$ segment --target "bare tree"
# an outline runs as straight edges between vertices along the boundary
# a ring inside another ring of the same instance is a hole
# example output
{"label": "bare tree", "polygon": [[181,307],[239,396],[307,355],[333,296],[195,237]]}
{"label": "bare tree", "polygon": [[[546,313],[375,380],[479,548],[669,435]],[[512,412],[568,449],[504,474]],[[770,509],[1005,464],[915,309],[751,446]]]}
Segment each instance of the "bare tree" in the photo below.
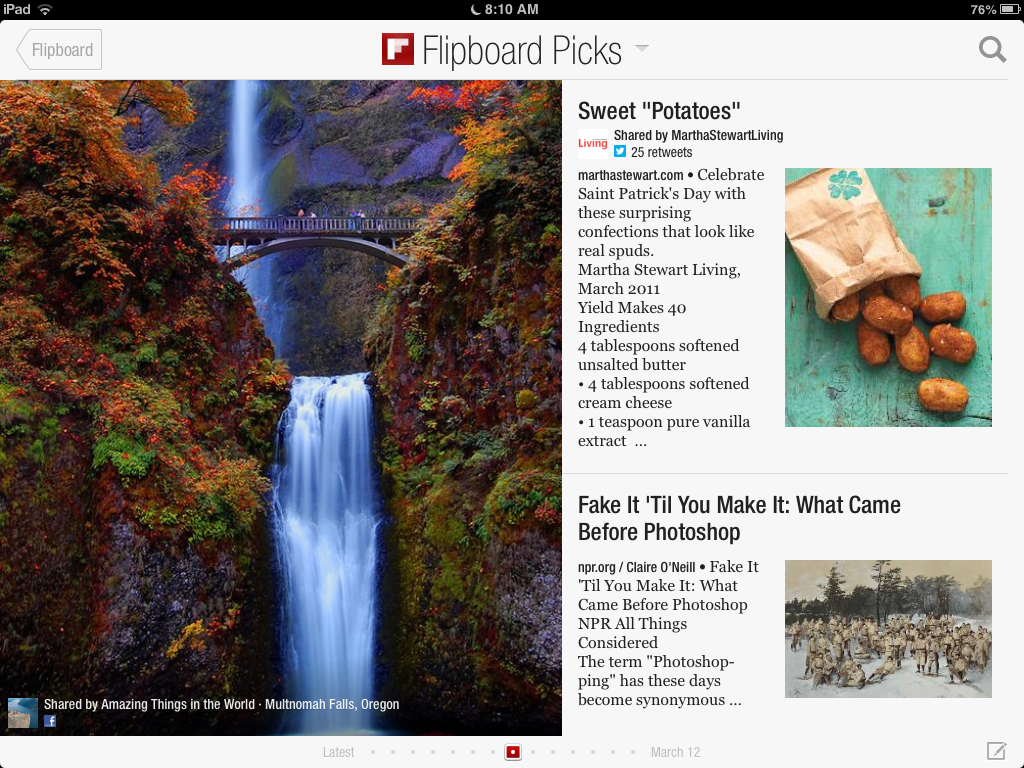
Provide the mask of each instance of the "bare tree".
{"label": "bare tree", "polygon": [[890,560],[876,560],[872,568],[872,578],[876,583],[875,598],[876,620],[880,625],[882,621],[881,615],[885,596],[885,579]]}

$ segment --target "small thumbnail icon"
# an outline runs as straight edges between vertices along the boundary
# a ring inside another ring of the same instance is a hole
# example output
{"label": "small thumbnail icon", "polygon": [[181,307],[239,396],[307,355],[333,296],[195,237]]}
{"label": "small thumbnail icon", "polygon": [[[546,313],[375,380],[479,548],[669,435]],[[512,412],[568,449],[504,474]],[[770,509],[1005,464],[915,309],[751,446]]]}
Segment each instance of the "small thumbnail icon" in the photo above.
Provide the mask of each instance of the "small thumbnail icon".
{"label": "small thumbnail icon", "polygon": [[38,728],[38,698],[8,697],[8,721],[7,725],[8,729],[25,728]]}
{"label": "small thumbnail icon", "polygon": [[510,744],[505,746],[505,760],[511,760],[518,761],[522,759],[522,752],[521,745],[517,744]]}
{"label": "small thumbnail icon", "polygon": [[614,156],[617,157],[623,157],[623,158],[627,156],[627,150],[626,145],[614,145]]}
{"label": "small thumbnail icon", "polygon": [[56,715],[44,715],[44,727],[56,727]]}

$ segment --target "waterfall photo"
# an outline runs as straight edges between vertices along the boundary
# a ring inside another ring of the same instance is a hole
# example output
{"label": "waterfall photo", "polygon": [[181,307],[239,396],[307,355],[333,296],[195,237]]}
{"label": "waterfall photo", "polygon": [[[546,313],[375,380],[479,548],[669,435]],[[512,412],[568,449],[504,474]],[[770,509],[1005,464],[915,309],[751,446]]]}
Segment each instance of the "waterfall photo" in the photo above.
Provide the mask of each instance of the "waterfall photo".
{"label": "waterfall photo", "polygon": [[125,735],[559,735],[562,727],[561,375],[561,83],[554,81],[231,81],[54,80],[0,83],[0,623],[0,678],[54,726],[6,733]]}

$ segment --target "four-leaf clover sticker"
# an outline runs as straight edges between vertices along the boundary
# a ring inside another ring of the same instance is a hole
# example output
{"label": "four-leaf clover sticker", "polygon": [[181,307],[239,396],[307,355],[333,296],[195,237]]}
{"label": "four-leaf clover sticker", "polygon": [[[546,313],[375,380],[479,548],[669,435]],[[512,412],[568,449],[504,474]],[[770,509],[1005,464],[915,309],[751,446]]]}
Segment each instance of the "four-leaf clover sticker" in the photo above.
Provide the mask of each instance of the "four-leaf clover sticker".
{"label": "four-leaf clover sticker", "polygon": [[856,171],[850,171],[842,170],[829,176],[829,193],[832,198],[838,198],[842,196],[843,200],[848,200],[861,194],[861,190],[858,188],[863,182],[863,180]]}

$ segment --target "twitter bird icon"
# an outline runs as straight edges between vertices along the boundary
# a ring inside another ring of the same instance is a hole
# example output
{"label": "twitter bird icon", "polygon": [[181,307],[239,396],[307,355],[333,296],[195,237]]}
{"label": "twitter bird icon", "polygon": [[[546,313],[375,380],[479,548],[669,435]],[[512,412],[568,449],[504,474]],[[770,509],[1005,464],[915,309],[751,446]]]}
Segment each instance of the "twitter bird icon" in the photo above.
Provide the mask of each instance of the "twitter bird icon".
{"label": "twitter bird icon", "polygon": [[623,158],[627,156],[627,150],[626,145],[614,145],[614,156],[617,157],[623,157]]}

